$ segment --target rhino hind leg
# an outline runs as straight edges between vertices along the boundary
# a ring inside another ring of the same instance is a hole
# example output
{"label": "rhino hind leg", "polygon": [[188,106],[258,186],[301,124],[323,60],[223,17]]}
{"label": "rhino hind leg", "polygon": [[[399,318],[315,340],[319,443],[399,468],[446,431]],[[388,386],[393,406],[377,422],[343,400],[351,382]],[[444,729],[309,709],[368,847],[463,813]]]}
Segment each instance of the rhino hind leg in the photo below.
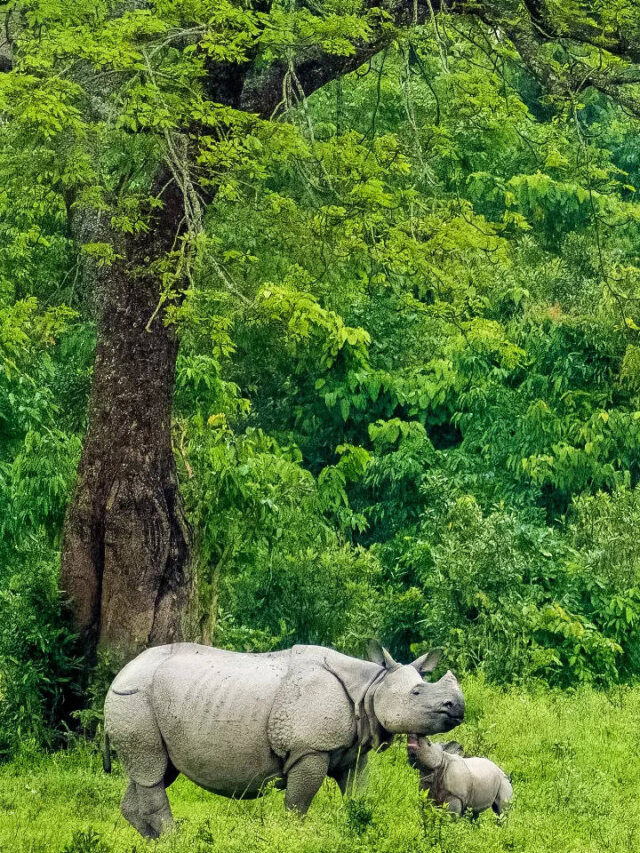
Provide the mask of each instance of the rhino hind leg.
{"label": "rhino hind leg", "polygon": [[121,806],[122,815],[145,837],[157,838],[173,821],[165,789],[178,775],[169,758],[149,700],[144,692],[134,689],[118,692],[111,689],[105,705],[105,719],[109,737],[131,780]]}
{"label": "rhino hind leg", "polygon": [[173,824],[173,817],[164,785],[162,782],[150,787],[136,784],[139,814],[150,828],[152,837],[157,837]]}
{"label": "rhino hind leg", "polygon": [[499,790],[492,807],[493,811],[498,815],[501,815],[508,807],[510,805],[513,794],[513,789],[511,783],[506,776],[501,782]]}
{"label": "rhino hind leg", "polygon": [[321,786],[329,768],[329,754],[325,752],[318,752],[304,755],[288,770],[285,798],[286,809],[295,810],[302,816],[306,813],[315,795]]}
{"label": "rhino hind leg", "polygon": [[146,695],[139,690],[118,694],[111,689],[105,703],[105,725],[109,738],[125,768],[129,778],[141,785],[148,787],[154,786],[163,780],[169,766],[169,757],[150,702]]}
{"label": "rhino hind leg", "polygon": [[138,799],[136,789],[136,782],[130,781],[126,792],[121,804],[121,812],[125,819],[144,837],[151,837],[151,829],[139,812]]}
{"label": "rhino hind leg", "polygon": [[173,817],[163,783],[149,787],[130,781],[121,805],[121,811],[126,820],[145,838],[157,838],[173,824]]}

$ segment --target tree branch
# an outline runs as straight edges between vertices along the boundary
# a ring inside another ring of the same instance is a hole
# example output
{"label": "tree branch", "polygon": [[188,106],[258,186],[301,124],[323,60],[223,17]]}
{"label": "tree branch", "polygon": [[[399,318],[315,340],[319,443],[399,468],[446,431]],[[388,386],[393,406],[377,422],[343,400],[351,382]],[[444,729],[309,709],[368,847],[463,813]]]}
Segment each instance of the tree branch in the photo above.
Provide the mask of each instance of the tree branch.
{"label": "tree branch", "polygon": [[[630,32],[623,31],[619,25],[615,28],[598,15],[598,5],[606,9],[608,7],[603,3],[590,4],[589,12],[582,20],[574,19],[570,26],[560,27],[556,24],[545,0],[522,0],[532,25],[543,40],[564,38],[604,49],[609,53],[633,63],[640,63],[640,31]],[[633,8],[633,3],[629,1],[629,9]]]}
{"label": "tree branch", "polygon": [[[593,3],[588,15],[562,19],[552,13],[546,0],[423,0],[392,0],[384,6],[395,26],[381,26],[369,42],[356,45],[351,56],[335,56],[319,50],[293,61],[296,78],[305,95],[309,95],[334,80],[360,67],[392,42],[399,30],[427,22],[431,15],[444,12],[474,15],[508,37],[519,52],[525,65],[549,91],[564,94],[591,86],[613,98],[626,109],[640,115],[640,97],[626,87],[639,81],[640,73],[637,69],[612,69],[601,71],[591,67],[587,61],[577,63],[576,68],[566,74],[557,70],[545,60],[541,50],[543,44],[550,41],[569,42],[595,47],[630,63],[640,63],[640,15],[636,27],[630,24],[628,31],[606,18],[607,5],[601,3],[603,14],[599,14],[599,3]],[[291,66],[282,60],[258,71],[255,62],[247,71],[239,101],[240,108],[267,118],[286,103],[285,90]],[[369,8],[381,5],[380,0],[366,0]],[[300,0],[300,5],[306,5],[306,0]]]}
{"label": "tree branch", "polygon": [[493,20],[494,26],[499,27],[513,44],[523,63],[532,75],[538,79],[547,92],[569,98],[573,93],[592,87],[609,97],[634,116],[640,117],[640,93],[627,87],[640,82],[640,69],[618,67],[600,70],[594,67],[586,60],[576,57],[574,65],[569,69],[558,70],[557,66],[545,60],[542,49],[545,40],[554,40],[592,45],[591,41],[580,40],[577,32],[563,38],[553,36],[539,25],[542,3],[525,0],[524,4],[530,16],[505,21]]}
{"label": "tree branch", "polygon": [[[307,96],[334,80],[360,67],[390,44],[397,33],[393,27],[381,26],[369,42],[356,45],[354,53],[349,56],[337,56],[318,50],[294,63],[296,76],[304,92]],[[265,118],[270,117],[283,102],[283,88],[286,83],[288,66],[283,60],[259,71],[252,67],[248,72],[240,100],[240,107],[249,112],[254,112]],[[384,6],[396,28],[407,28],[416,23],[421,24],[429,19],[431,6],[434,13],[445,10],[460,13],[470,8],[469,0],[420,0],[393,0],[385,5],[378,0],[366,0],[369,8]]]}

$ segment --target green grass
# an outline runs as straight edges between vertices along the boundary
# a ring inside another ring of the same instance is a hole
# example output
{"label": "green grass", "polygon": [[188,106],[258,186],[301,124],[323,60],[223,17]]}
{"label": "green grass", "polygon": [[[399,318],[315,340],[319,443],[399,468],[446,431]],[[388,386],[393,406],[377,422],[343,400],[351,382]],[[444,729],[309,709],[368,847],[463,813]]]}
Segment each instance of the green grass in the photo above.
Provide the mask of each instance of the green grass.
{"label": "green grass", "polygon": [[256,802],[235,802],[209,794],[181,778],[169,790],[178,829],[158,842],[146,842],[119,816],[119,801],[126,785],[117,765],[112,776],[103,775],[99,757],[87,746],[50,755],[27,754],[0,769],[0,850],[81,853],[104,851],[209,851],[321,853],[328,851],[394,853],[425,851],[432,853],[491,853],[499,851],[594,853],[640,850],[640,752],[637,747],[640,712],[640,688],[598,692],[586,688],[575,693],[499,691],[473,678],[464,683],[468,707],[467,722],[454,733],[469,752],[490,756],[512,775],[515,792],[514,807],[504,821],[487,812],[475,824],[451,818],[421,801],[415,773],[407,765],[403,743],[395,744],[386,754],[375,756],[365,792],[345,802],[332,782],[325,782],[305,821],[284,812],[282,792],[273,792]]}

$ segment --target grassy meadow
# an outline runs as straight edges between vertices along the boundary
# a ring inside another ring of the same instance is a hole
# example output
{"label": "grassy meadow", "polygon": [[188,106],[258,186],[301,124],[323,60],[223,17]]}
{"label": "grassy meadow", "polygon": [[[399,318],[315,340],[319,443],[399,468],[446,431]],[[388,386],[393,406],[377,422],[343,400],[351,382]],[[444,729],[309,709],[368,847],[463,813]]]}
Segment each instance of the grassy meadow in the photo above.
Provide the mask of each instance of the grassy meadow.
{"label": "grassy meadow", "polygon": [[112,776],[103,775],[99,754],[83,743],[68,751],[49,754],[24,752],[17,760],[0,768],[0,850],[9,853],[76,853],[196,851],[325,853],[329,851],[395,853],[427,850],[436,853],[493,853],[501,850],[531,853],[592,853],[634,851],[640,849],[640,755],[637,748],[640,688],[618,688],[603,693],[586,688],[574,692],[499,690],[473,677],[464,683],[468,706],[467,722],[454,733],[469,753],[489,755],[512,775],[516,798],[509,815],[498,820],[490,811],[474,823],[453,819],[420,799],[416,773],[408,767],[402,740],[385,753],[374,757],[368,784],[361,794],[343,802],[335,784],[327,780],[304,821],[284,811],[282,792],[273,792],[258,801],[235,802],[209,794],[181,777],[170,789],[170,799],[178,827],[158,842],[143,841],[118,813],[125,782],[116,762]]}

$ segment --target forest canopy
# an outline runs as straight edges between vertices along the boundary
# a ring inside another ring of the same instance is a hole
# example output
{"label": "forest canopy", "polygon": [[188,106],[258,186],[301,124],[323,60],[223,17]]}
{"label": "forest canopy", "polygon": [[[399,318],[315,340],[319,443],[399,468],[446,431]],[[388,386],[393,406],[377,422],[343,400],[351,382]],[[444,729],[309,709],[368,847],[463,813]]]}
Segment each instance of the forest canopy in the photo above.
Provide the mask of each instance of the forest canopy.
{"label": "forest canopy", "polygon": [[146,3],[28,1],[3,4],[5,43],[0,48],[0,698],[0,753],[10,753],[25,732],[45,740],[84,680],[83,661],[109,668],[122,651],[183,636],[232,649],[266,651],[299,642],[322,643],[356,654],[376,635],[403,659],[437,645],[445,647],[448,665],[503,683],[538,678],[559,686],[630,680],[640,661],[640,288],[639,9],[633,3],[512,3],[224,2],[157,0]]}

